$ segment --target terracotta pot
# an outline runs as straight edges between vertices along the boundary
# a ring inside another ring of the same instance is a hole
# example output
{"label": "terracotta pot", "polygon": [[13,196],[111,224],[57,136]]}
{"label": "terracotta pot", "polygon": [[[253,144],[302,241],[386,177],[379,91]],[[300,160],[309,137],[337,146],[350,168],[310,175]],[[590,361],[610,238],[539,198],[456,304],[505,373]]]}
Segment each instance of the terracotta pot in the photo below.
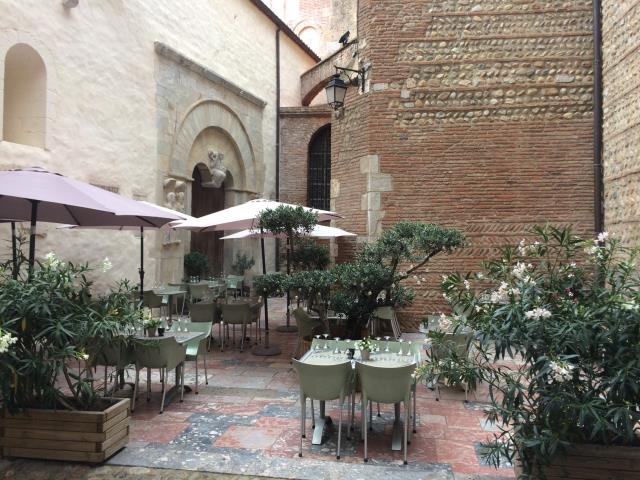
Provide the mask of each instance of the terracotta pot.
{"label": "terracotta pot", "polygon": [[370,359],[370,351],[366,351],[365,350],[361,351],[361,359],[364,361],[369,361]]}
{"label": "terracotta pot", "polygon": [[151,327],[146,329],[147,335],[149,337],[155,337],[157,329],[155,327]]}

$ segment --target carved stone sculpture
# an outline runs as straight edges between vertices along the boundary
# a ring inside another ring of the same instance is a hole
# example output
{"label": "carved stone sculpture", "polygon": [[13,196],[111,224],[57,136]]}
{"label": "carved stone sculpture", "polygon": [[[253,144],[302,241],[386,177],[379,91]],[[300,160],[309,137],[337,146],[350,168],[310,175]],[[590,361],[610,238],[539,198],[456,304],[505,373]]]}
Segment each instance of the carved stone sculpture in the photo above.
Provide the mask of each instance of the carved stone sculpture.
{"label": "carved stone sculpture", "polygon": [[216,152],[212,149],[208,149],[209,167],[211,174],[211,180],[210,185],[215,188],[220,188],[226,178],[228,171],[223,162],[224,158],[224,153]]}

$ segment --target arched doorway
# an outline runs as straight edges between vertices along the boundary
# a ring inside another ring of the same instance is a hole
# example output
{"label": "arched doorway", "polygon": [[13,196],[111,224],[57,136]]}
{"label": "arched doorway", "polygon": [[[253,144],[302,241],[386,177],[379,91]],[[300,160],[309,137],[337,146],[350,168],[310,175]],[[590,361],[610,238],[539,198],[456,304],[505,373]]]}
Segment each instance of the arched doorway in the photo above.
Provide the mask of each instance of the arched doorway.
{"label": "arched doorway", "polygon": [[[201,163],[193,169],[192,200],[192,216],[199,217],[221,210],[225,209],[225,194],[224,183],[217,187],[211,181],[211,174],[207,166]],[[221,238],[225,232],[193,232],[191,235],[191,251],[197,251],[202,253],[208,257],[209,265],[209,275],[218,276],[222,275],[224,268],[224,242]]]}
{"label": "arched doorway", "polygon": [[329,124],[319,129],[313,136],[309,144],[308,157],[308,185],[307,194],[308,206],[329,211],[330,205],[331,161],[331,125]]}

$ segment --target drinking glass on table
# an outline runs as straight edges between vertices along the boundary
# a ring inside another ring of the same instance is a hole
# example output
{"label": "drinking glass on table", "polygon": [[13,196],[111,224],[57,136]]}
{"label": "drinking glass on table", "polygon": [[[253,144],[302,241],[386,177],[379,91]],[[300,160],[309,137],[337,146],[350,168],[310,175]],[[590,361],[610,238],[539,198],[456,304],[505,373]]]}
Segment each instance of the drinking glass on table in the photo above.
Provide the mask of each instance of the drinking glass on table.
{"label": "drinking glass on table", "polygon": [[325,340],[324,345],[324,349],[329,349],[328,340],[329,335],[330,334],[327,333],[323,334],[324,340]]}
{"label": "drinking glass on table", "polygon": [[316,334],[315,337],[317,340],[317,341],[314,348],[315,350],[319,350],[320,349],[319,340],[321,336],[320,334]]}
{"label": "drinking glass on table", "polygon": [[397,351],[398,356],[402,356],[404,354],[403,351],[403,339],[399,339],[399,348],[398,353]]}
{"label": "drinking glass on table", "polygon": [[389,346],[389,344],[390,336],[385,336],[384,338],[386,342],[385,348],[384,352],[388,353],[390,351]]}
{"label": "drinking glass on table", "polygon": [[340,343],[339,345],[340,339],[339,337],[334,337],[334,341],[336,342],[334,352],[332,353],[336,354],[340,354],[341,353],[340,348]]}

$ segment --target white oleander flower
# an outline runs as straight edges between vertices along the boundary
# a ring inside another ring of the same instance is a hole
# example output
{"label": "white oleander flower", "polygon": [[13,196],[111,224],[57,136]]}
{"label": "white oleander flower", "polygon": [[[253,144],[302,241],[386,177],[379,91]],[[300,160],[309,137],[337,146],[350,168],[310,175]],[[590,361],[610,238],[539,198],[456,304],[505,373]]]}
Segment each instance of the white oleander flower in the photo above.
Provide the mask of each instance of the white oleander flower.
{"label": "white oleander flower", "polygon": [[112,263],[109,259],[108,257],[105,257],[101,263],[101,266],[102,272],[106,273],[108,271],[113,267]]}
{"label": "white oleander flower", "polygon": [[551,317],[552,313],[548,310],[544,308],[535,308],[535,309],[525,312],[525,318],[532,319],[546,319]]}
{"label": "white oleander flower", "polygon": [[602,243],[606,242],[609,237],[610,236],[608,232],[605,231],[598,234],[597,239],[597,241]]}
{"label": "white oleander flower", "polygon": [[439,324],[440,328],[444,330],[448,330],[452,327],[452,323],[450,319],[443,313],[442,312],[439,318]]}
{"label": "white oleander flower", "polygon": [[8,351],[10,346],[17,342],[17,337],[13,337],[10,333],[6,332],[5,334],[1,329],[0,331],[0,354],[4,353]]}
{"label": "white oleander flower", "polygon": [[490,299],[491,303],[498,304],[507,303],[509,300],[509,288],[507,282],[502,282],[499,288],[491,293],[491,297]]}
{"label": "white oleander flower", "polygon": [[48,252],[45,257],[45,261],[46,265],[52,268],[56,268],[60,266],[62,263],[56,256],[54,252]]}
{"label": "white oleander flower", "polygon": [[553,378],[557,381],[561,382],[570,380],[576,367],[572,365],[565,362],[555,361],[551,361],[550,364],[551,369]]}
{"label": "white oleander flower", "polygon": [[522,239],[519,243],[517,248],[518,252],[521,256],[525,256],[527,253],[527,247],[525,241],[525,239]]}
{"label": "white oleander flower", "polygon": [[464,282],[463,283],[466,290],[470,290],[470,282],[468,280],[464,280]]}

